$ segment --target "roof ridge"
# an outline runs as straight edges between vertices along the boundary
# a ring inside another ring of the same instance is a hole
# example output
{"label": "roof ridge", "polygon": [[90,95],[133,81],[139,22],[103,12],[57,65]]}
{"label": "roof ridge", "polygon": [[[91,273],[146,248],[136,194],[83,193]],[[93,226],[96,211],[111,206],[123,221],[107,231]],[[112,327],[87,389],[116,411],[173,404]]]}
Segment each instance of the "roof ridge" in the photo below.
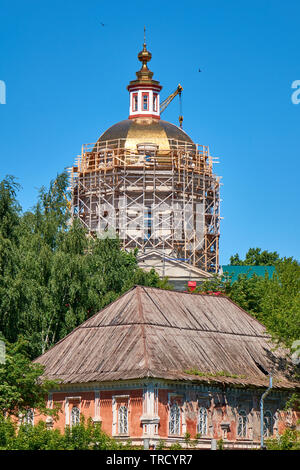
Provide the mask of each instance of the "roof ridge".
{"label": "roof ridge", "polygon": [[229,297],[225,294],[221,293],[216,296],[210,294],[198,292],[180,291],[179,290],[167,289],[161,287],[151,286],[145,286],[137,284],[133,287],[141,287],[146,290],[154,289],[155,290],[172,293],[189,295],[206,297],[215,298],[215,297],[220,298],[224,298],[229,299]]}

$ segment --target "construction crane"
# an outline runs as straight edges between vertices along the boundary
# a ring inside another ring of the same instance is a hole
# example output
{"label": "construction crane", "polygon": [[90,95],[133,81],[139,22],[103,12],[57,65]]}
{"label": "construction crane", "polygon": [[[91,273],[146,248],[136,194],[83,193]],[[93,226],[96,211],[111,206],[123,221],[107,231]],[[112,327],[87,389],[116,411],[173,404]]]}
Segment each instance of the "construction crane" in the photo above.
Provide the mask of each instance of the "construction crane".
{"label": "construction crane", "polygon": [[183,117],[182,114],[182,106],[181,95],[183,88],[179,83],[175,91],[171,94],[163,101],[162,102],[160,106],[160,114],[164,111],[173,99],[178,95],[179,95],[180,105],[180,112],[179,119],[180,127],[182,128]]}

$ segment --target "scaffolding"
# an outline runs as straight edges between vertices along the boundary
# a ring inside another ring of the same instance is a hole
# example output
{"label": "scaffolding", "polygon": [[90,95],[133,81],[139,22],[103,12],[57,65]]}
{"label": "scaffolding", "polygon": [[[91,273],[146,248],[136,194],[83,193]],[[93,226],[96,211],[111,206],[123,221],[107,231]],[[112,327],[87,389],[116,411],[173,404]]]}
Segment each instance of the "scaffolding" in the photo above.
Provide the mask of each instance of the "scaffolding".
{"label": "scaffolding", "polygon": [[210,156],[208,147],[177,140],[169,139],[169,148],[162,149],[152,143],[138,144],[136,150],[126,148],[125,138],[84,145],[75,165],[70,169],[72,200],[71,212],[73,218],[79,218],[90,233],[102,238],[109,237],[119,237],[125,250],[139,249],[140,254],[149,250],[155,250],[183,260],[208,272],[219,272],[220,178],[213,174],[213,164],[215,160]]}

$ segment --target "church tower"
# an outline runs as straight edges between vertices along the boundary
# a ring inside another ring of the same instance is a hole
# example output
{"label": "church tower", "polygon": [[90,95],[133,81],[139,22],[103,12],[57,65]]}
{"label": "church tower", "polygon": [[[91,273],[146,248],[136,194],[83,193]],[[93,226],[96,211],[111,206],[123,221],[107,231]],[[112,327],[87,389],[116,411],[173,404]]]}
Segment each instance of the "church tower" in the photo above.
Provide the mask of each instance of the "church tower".
{"label": "church tower", "polygon": [[146,43],[144,42],[142,51],[138,54],[138,58],[142,63],[141,69],[136,73],[137,79],[130,82],[127,88],[130,94],[129,119],[144,118],[160,119],[160,96],[159,94],[162,88],[158,81],[152,79],[153,73],[148,69],[147,63],[151,60],[152,56],[146,47]]}
{"label": "church tower", "polygon": [[127,87],[129,94],[129,114],[128,118],[113,125],[100,136],[96,143],[84,145],[76,163],[71,169],[72,211],[72,218],[79,218],[89,231],[100,238],[117,237],[121,240],[123,248],[127,250],[138,248],[140,256],[146,256],[148,261],[155,258],[174,260],[184,266],[202,270],[208,273],[219,272],[219,178],[213,174],[213,161],[207,146],[196,144],[182,128],[161,119],[160,91],[162,87],[158,81],[153,79],[153,73],[148,66],[152,56],[148,50],[144,39],[143,50],[137,55],[142,67]]}

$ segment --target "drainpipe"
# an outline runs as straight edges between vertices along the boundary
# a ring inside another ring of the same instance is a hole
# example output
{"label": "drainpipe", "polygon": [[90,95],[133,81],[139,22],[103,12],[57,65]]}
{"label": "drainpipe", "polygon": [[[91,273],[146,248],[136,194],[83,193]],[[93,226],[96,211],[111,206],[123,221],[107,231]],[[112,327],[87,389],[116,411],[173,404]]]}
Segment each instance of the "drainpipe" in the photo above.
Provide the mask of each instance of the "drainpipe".
{"label": "drainpipe", "polygon": [[264,448],[264,404],[264,400],[269,393],[273,386],[272,375],[270,375],[269,378],[269,386],[267,390],[262,394],[260,401],[260,425],[261,431],[260,429],[261,437],[261,450],[265,449]]}

